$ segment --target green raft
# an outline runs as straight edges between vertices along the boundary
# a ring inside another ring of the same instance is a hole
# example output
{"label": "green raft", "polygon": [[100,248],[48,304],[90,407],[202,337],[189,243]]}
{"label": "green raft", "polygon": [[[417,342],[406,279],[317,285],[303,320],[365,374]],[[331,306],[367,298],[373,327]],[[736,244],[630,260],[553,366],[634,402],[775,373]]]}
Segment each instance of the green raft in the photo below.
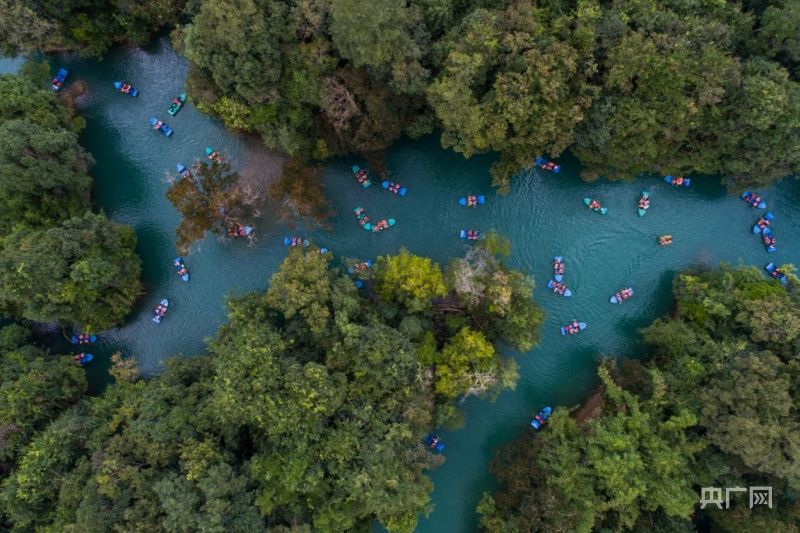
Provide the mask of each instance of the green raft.
{"label": "green raft", "polygon": [[181,93],[177,98],[173,99],[172,103],[169,107],[167,113],[174,117],[183,106],[186,100],[186,93]]}
{"label": "green raft", "polygon": [[592,202],[591,198],[586,197],[585,199],[584,197],[584,204],[592,210],[602,215],[603,215],[607,214],[608,210],[608,208],[602,206],[594,208],[590,207],[589,207]]}

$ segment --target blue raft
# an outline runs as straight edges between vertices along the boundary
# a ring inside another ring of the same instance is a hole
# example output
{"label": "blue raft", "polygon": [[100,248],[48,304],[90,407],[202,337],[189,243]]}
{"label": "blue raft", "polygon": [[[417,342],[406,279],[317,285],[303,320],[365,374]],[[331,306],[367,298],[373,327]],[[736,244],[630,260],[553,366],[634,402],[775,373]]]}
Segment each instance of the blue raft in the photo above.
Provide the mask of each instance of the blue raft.
{"label": "blue raft", "polygon": [[547,288],[551,289],[554,293],[559,294],[560,294],[565,297],[571,297],[572,293],[570,289],[565,286],[564,287],[563,292],[559,293],[558,291],[557,293],[557,287],[556,283],[558,283],[553,281],[554,280],[549,280],[547,283]]}
{"label": "blue raft", "polygon": [[179,163],[176,166],[179,179],[180,178],[184,178],[189,179],[193,176],[192,175],[188,168],[183,165],[184,164]]}
{"label": "blue raft", "polygon": [[54,91],[58,92],[63,86],[68,75],[69,71],[62,67],[58,71],[55,77],[51,81],[51,86]]}
{"label": "blue raft", "polygon": [[774,219],[774,215],[770,212],[766,212],[764,215],[759,218],[757,222],[753,225],[752,232],[755,234],[761,233],[763,229],[767,228]]}
{"label": "blue raft", "polygon": [[93,360],[93,355],[90,353],[84,353],[82,354],[76,354],[75,358],[74,359],[80,366],[84,366]]}
{"label": "blue raft", "polygon": [[480,239],[480,234],[479,230],[469,230],[461,229],[459,233],[459,237],[463,240],[475,241]]}
{"label": "blue raft", "polygon": [[553,265],[554,277],[555,281],[560,282],[563,280],[564,264],[563,262],[564,260],[562,256],[555,256],[553,259]]}
{"label": "blue raft", "polygon": [[583,322],[577,322],[577,327],[578,327],[577,331],[571,331],[567,329],[574,324],[572,323],[561,327],[560,330],[562,335],[569,335],[576,334],[579,332],[584,330],[587,326],[587,324]]}
{"label": "blue raft", "polygon": [[291,248],[298,247],[308,247],[310,243],[309,240],[298,237],[284,237],[283,241],[284,245]]}
{"label": "blue raft", "polygon": [[169,137],[173,134],[173,130],[168,126],[154,117],[151,117],[149,121],[150,125],[152,126],[154,130],[161,132],[164,136]]}
{"label": "blue raft", "polygon": [[133,97],[138,96],[138,90],[129,84],[119,81],[115,81],[114,86],[116,90],[124,94],[127,94]]}
{"label": "blue raft", "polygon": [[154,310],[154,315],[152,318],[152,322],[159,324],[162,320],[166,313],[170,302],[166,299],[162,299],[159,303]]}
{"label": "blue raft", "polygon": [[765,266],[765,270],[769,273],[771,277],[778,280],[782,285],[787,285],[788,279],[785,273],[779,271],[779,269],[772,263],[770,263]]}
{"label": "blue raft", "polygon": [[609,299],[610,303],[615,304],[621,303],[626,300],[634,294],[632,287],[628,287],[619,290],[613,295]]}
{"label": "blue raft", "polygon": [[551,171],[554,173],[558,173],[560,170],[560,165],[559,165],[552,161],[549,161],[542,157],[538,157],[534,159],[534,164],[538,166],[544,170]]}
{"label": "blue raft", "polygon": [[407,188],[403,187],[398,184],[387,181],[382,181],[382,187],[390,192],[391,192],[400,196],[405,196],[407,193]]}
{"label": "blue raft", "polygon": [[70,340],[73,345],[81,344],[83,345],[95,342],[98,338],[94,335],[90,335],[81,333],[77,337],[76,335],[72,335]]}
{"label": "blue raft", "polygon": [[769,228],[765,228],[762,232],[762,242],[763,242],[767,252],[771,253],[776,251],[775,240],[772,236],[772,232]]}
{"label": "blue raft", "polygon": [[531,421],[531,426],[536,430],[541,429],[549,418],[552,413],[552,407],[546,406],[536,415],[535,415]]}
{"label": "blue raft", "polygon": [[445,445],[439,437],[435,437],[431,435],[426,435],[424,439],[424,443],[428,448],[440,453],[444,451]]}
{"label": "blue raft", "polygon": [[177,273],[181,278],[185,282],[189,282],[190,276],[183,260],[181,256],[174,259],[174,264]]}
{"label": "blue raft", "polygon": [[664,181],[674,186],[682,186],[689,187],[691,182],[691,178],[685,178],[681,176],[676,177],[676,176],[669,175],[663,177]]}
{"label": "blue raft", "polygon": [[762,209],[766,209],[766,204],[760,196],[753,192],[749,191],[745,191],[740,197],[743,201],[755,208]]}
{"label": "blue raft", "polygon": [[469,196],[474,196],[476,199],[476,203],[472,206],[483,205],[485,204],[485,196],[481,195],[468,195],[464,197],[461,197],[458,202],[462,206],[468,206],[468,200],[467,200]]}

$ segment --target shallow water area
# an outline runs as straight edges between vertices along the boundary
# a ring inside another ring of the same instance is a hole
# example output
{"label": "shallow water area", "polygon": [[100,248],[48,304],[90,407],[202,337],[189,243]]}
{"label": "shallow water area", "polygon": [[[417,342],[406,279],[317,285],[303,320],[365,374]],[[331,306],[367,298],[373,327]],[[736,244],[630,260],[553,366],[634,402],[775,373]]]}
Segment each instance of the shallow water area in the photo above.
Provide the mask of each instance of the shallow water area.
{"label": "shallow water area", "polygon": [[[384,191],[375,175],[371,186],[364,190],[352,177],[351,166],[365,162],[347,157],[329,163],[324,178],[335,215],[331,231],[289,230],[266,213],[257,221],[255,241],[221,242],[210,236],[184,258],[192,279],[186,284],[174,273],[174,232],[180,218],[164,196],[177,162],[188,164],[203,156],[206,145],[225,152],[237,169],[246,164],[250,146],[189,104],[173,118],[165,112],[172,98],[182,91],[188,65],[162,39],[148,49],[119,49],[99,61],[64,60],[72,79],[86,80],[90,89],[81,102],[88,122],[82,141],[97,161],[93,169],[95,202],[114,219],[132,225],[138,234],[145,292],[125,326],[101,333],[87,372],[95,385],[103,384],[112,352],[136,358],[147,376],[159,372],[165,357],[203,354],[205,342],[225,320],[225,297],[266,288],[269,278],[287,253],[281,239],[287,235],[304,236],[342,256],[370,259],[405,248],[444,264],[471,246],[458,238],[459,229],[497,230],[512,240],[511,265],[534,276],[537,286],[535,297],[546,311],[540,345],[529,353],[515,354],[521,368],[517,390],[504,392],[495,403],[472,399],[465,402],[466,426],[458,431],[439,433],[446,443],[446,463],[434,472],[433,513],[419,523],[419,531],[474,531],[478,525],[474,509],[483,492],[492,488],[488,462],[494,448],[529,430],[530,415],[545,405],[577,405],[594,384],[597,357],[641,355],[638,330],[671,308],[670,286],[673,273],[689,265],[715,265],[722,260],[735,264],[800,263],[800,182],[789,179],[759,192],[777,218],[773,224],[779,251],[769,255],[751,228],[760,213],[726,191],[717,178],[696,177],[689,188],[676,188],[653,176],[626,183],[601,181],[589,184],[579,180],[579,163],[567,155],[559,159],[562,168],[558,175],[537,169],[515,177],[510,194],[498,197],[490,186],[489,167],[495,158],[489,154],[468,159],[440,148],[437,136],[400,141],[387,152],[387,165],[393,179],[409,189],[406,198]],[[545,288],[554,254],[565,257],[564,281],[575,294],[571,299],[557,296]],[[396,218],[396,227],[378,234],[362,230],[352,212],[361,205],[372,219]],[[579,336],[562,337],[558,328],[574,318],[589,325]],[[159,326],[151,322],[152,310],[163,297],[171,300],[168,314]],[[486,195],[487,204],[473,209],[460,206],[457,199],[469,193]],[[164,120],[175,132],[170,139],[154,132],[147,122],[152,115]],[[619,305],[609,304],[609,298],[618,288],[633,286],[636,295]],[[644,218],[637,215],[636,205],[642,189],[651,192],[651,207]],[[605,217],[587,210],[582,198],[595,197],[610,209]],[[135,98],[114,91],[113,81],[129,81],[141,93]],[[673,234],[674,245],[659,248],[657,235]]]}

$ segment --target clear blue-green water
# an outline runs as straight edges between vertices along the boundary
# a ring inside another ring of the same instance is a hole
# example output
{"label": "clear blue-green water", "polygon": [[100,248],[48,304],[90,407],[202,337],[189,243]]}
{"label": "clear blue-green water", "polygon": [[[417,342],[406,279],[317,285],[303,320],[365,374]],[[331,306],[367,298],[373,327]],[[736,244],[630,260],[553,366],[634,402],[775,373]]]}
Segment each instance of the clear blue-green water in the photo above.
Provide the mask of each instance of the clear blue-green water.
{"label": "clear blue-green water", "polygon": [[[561,173],[525,172],[515,179],[510,195],[495,196],[488,172],[493,155],[465,158],[440,148],[437,137],[400,141],[387,152],[388,169],[410,192],[402,199],[374,186],[364,190],[351,178],[350,165],[362,162],[346,157],[328,164],[324,180],[336,215],[330,231],[288,230],[266,212],[257,223],[254,244],[206,239],[185,259],[193,279],[186,285],[173,273],[174,231],[180,219],[166,199],[167,179],[179,161],[189,165],[208,145],[226,151],[236,167],[247,166],[253,148],[212,119],[187,106],[174,118],[165,114],[171,98],[182,91],[187,65],[163,40],[146,49],[119,50],[100,61],[64,60],[71,71],[71,80],[84,79],[90,86],[82,107],[89,122],[82,140],[96,158],[94,199],[112,218],[133,225],[138,235],[146,292],[124,327],[104,332],[94,351],[97,358],[88,371],[94,383],[103,383],[110,353],[117,350],[138,360],[145,374],[157,373],[165,357],[203,353],[205,342],[225,320],[225,297],[264,288],[286,253],[281,237],[292,234],[310,237],[339,256],[371,258],[407,247],[412,252],[433,257],[443,265],[469,246],[457,238],[460,228],[495,229],[512,240],[511,264],[536,278],[535,297],[547,312],[540,345],[529,353],[517,354],[521,376],[516,390],[503,393],[494,403],[472,399],[464,403],[466,426],[461,430],[441,433],[447,444],[447,463],[431,474],[435,484],[432,515],[420,522],[419,531],[468,531],[476,529],[475,505],[483,492],[493,488],[488,463],[493,450],[527,430],[530,413],[544,405],[577,405],[594,384],[598,357],[642,355],[638,330],[671,308],[670,285],[673,273],[692,264],[714,265],[721,261],[762,266],[769,261],[800,263],[800,183],[790,179],[760,192],[777,218],[773,226],[780,249],[769,255],[750,229],[760,213],[726,192],[717,179],[697,177],[691,188],[673,188],[656,177],[643,177],[632,183],[581,182],[576,160],[564,156]],[[576,295],[567,300],[544,289],[555,254],[566,258],[565,281]],[[399,221],[394,229],[377,235],[360,228],[351,212],[354,207],[363,206],[373,218],[392,217]],[[468,192],[486,194],[488,204],[475,210],[459,207],[456,199]],[[164,296],[171,300],[170,313],[159,327],[150,321],[152,307]],[[169,140],[153,132],[146,123],[153,114],[165,120],[176,132]],[[574,317],[589,324],[580,336],[562,337],[557,328]],[[618,307],[607,303],[611,294],[622,286],[633,286],[636,296]],[[582,202],[584,195],[599,198],[611,210],[606,217],[589,212]],[[637,217],[636,204],[641,189],[652,192],[652,207],[645,218]],[[137,99],[114,92],[112,81],[127,80],[141,91]],[[660,248],[655,239],[666,232],[675,236],[672,247]]]}

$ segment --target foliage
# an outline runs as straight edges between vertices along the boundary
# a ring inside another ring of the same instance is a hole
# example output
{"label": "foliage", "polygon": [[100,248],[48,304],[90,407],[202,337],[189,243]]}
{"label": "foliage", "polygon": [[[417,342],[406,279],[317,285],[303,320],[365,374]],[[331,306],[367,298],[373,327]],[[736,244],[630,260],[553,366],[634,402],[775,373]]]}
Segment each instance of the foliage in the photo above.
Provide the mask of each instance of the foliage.
{"label": "foliage", "polygon": [[136,237],[131,228],[109,220],[104,215],[88,213],[68,220],[53,228],[41,230],[27,228],[19,230],[5,237],[0,255],[0,308],[4,313],[36,321],[58,320],[68,324],[89,325],[95,330],[105,329],[121,321],[127,314],[140,292],[140,261],[134,252]]}
{"label": "foliage", "polygon": [[297,159],[290,159],[284,164],[281,177],[269,185],[268,194],[271,199],[279,203],[278,214],[281,219],[288,223],[292,223],[297,219],[309,219],[319,223],[325,222],[332,213],[321,180],[323,167],[319,165],[308,165]]}
{"label": "foliage", "polygon": [[[716,271],[679,273],[673,285],[678,307],[674,319],[658,319],[644,331],[645,340],[653,347],[654,356],[649,363],[630,362],[617,368],[607,363],[599,371],[604,393],[601,409],[588,419],[575,420],[563,408],[555,411],[546,430],[504,449],[493,466],[504,486],[495,496],[485,495],[479,507],[484,528],[493,531],[557,530],[565,526],[570,530],[619,529],[676,531],[691,530],[699,486],[774,486],[777,511],[761,512],[740,507],[717,512],[709,508],[694,517],[702,524],[726,531],[796,530],[796,503],[791,495],[798,487],[800,457],[795,444],[799,440],[800,419],[795,409],[800,375],[795,359],[798,352],[797,318],[800,314],[800,303],[775,280],[767,280],[757,268],[720,266]],[[547,506],[557,500],[556,510]]]}
{"label": "foliage", "polygon": [[431,299],[444,296],[447,292],[442,273],[438,265],[427,258],[414,255],[403,249],[397,255],[379,259],[376,265],[376,292],[385,300],[399,304],[412,313],[427,311],[431,305]]}

